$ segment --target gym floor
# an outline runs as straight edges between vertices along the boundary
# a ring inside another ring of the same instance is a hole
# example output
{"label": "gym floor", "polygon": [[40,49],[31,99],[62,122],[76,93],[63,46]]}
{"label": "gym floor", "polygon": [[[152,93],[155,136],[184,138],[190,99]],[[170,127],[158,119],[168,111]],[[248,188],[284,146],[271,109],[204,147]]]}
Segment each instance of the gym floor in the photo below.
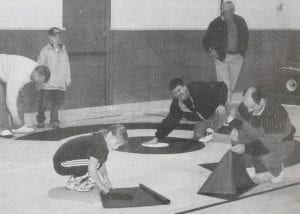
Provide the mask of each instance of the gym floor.
{"label": "gym floor", "polygon": [[[97,189],[87,193],[81,193],[65,190],[67,178],[56,174],[52,165],[52,157],[58,147],[70,138],[57,141],[31,141],[8,139],[0,139],[0,181],[1,185],[0,198],[1,213],[25,213],[62,214],[87,213],[91,214],[106,213],[164,213],[244,213],[271,213],[300,213],[300,164],[290,166],[285,169],[285,181],[279,184],[262,184],[257,186],[244,194],[245,196],[257,193],[253,196],[227,203],[222,199],[200,195],[197,192],[210,174],[209,170],[199,166],[198,164],[218,162],[230,147],[228,135],[217,134],[213,142],[206,144],[204,148],[198,151],[176,154],[137,154],[114,151],[110,153],[107,163],[108,173],[114,187],[134,187],[142,183],[171,200],[169,205],[135,208],[103,209],[100,197]],[[64,123],[63,126],[83,125],[105,123],[150,122],[159,122],[163,119],[160,115],[135,114],[86,120]],[[300,136],[300,107],[292,106],[286,106],[293,123],[297,129],[296,136]],[[154,136],[155,129],[144,130],[129,130],[129,136]],[[188,138],[192,137],[192,131],[176,130],[169,136]]]}

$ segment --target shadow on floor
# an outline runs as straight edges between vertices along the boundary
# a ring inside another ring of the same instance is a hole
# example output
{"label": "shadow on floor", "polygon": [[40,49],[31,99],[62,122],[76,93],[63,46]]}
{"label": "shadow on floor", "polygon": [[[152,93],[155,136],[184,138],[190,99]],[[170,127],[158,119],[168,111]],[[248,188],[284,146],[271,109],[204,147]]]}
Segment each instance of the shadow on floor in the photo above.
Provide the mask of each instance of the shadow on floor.
{"label": "shadow on floor", "polygon": [[66,187],[55,187],[57,188],[50,189],[48,192],[48,196],[53,199],[73,201],[79,201],[89,203],[98,203],[101,201],[100,199],[98,190],[95,190],[95,189],[89,192],[78,192],[66,189]]}

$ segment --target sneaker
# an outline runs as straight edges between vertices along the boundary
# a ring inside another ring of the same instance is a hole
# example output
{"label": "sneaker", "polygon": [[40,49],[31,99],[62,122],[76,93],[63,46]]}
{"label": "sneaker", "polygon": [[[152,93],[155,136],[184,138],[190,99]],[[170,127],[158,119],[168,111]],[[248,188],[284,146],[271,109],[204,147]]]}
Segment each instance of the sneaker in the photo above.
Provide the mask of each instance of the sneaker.
{"label": "sneaker", "polygon": [[44,128],[45,126],[44,122],[40,122],[37,124],[37,128]]}
{"label": "sneaker", "polygon": [[15,133],[29,133],[34,131],[34,129],[26,126],[24,124],[23,126],[17,129],[13,129],[12,132]]}
{"label": "sneaker", "polygon": [[[88,181],[89,183],[93,185],[95,185],[96,184],[94,180],[90,177],[89,176]],[[99,172],[98,171],[98,173],[99,173]]]}
{"label": "sneaker", "polygon": [[1,130],[0,137],[5,138],[13,138],[13,133],[9,130],[3,130],[2,132]]}
{"label": "sneaker", "polygon": [[279,175],[276,177],[272,175],[271,182],[272,183],[279,183],[283,181],[284,177],[284,172],[283,171],[284,167],[282,164],[282,169]]}
{"label": "sneaker", "polygon": [[75,190],[75,187],[76,183],[80,182],[78,181],[79,180],[75,178],[77,177],[71,176],[70,176],[67,182],[66,187],[67,189],[71,190]]}
{"label": "sneaker", "polygon": [[250,178],[252,179],[254,183],[259,184],[270,182],[273,176],[272,175],[270,172],[266,172],[262,173],[258,173],[253,177]]}
{"label": "sneaker", "polygon": [[227,119],[227,122],[225,123],[230,124],[235,118],[233,116],[229,115]]}
{"label": "sneaker", "polygon": [[256,175],[256,171],[254,167],[249,167],[251,168],[246,168],[246,170],[250,178],[254,178]]}
{"label": "sneaker", "polygon": [[84,192],[92,190],[93,187],[95,183],[92,179],[91,177],[90,179],[89,173],[86,173],[85,175],[77,177],[71,176],[69,178],[67,182],[66,188],[70,190],[75,190],[80,192]]}
{"label": "sneaker", "polygon": [[53,121],[55,122],[50,122],[50,127],[55,128],[60,128],[59,122]]}
{"label": "sneaker", "polygon": [[279,183],[283,181],[284,177],[284,174],[282,169],[281,173],[276,177],[274,175],[271,179],[271,183]]}
{"label": "sneaker", "polygon": [[75,185],[75,190],[79,192],[87,192],[92,190],[94,186],[94,183],[92,182],[88,179],[80,183]]}
{"label": "sneaker", "polygon": [[206,143],[210,142],[211,141],[212,141],[214,135],[214,131],[212,129],[208,128],[205,133],[203,137],[199,139],[199,142]]}

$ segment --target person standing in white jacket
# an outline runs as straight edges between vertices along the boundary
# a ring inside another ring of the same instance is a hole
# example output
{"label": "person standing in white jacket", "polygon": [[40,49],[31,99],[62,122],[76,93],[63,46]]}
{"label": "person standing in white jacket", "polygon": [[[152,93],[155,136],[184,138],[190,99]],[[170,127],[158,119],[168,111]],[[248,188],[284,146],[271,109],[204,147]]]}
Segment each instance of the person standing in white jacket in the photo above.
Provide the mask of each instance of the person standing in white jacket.
{"label": "person standing in white jacket", "polygon": [[14,55],[0,54],[0,87],[2,92],[4,93],[0,94],[1,101],[0,114],[1,118],[0,123],[0,137],[13,137],[9,124],[7,107],[16,127],[21,127],[24,125],[24,121],[22,121],[18,112],[17,102],[19,94],[23,87],[29,82],[34,81],[40,83],[47,82],[50,77],[50,72],[47,66],[39,66],[38,63],[24,56]]}
{"label": "person standing in white jacket", "polygon": [[38,123],[37,128],[44,128],[44,122],[46,119],[45,115],[45,111],[49,101],[50,103],[50,126],[53,128],[59,128],[58,112],[63,103],[65,99],[65,93],[66,89],[71,83],[70,65],[68,56],[67,51],[65,47],[62,43],[61,37],[62,33],[60,29],[56,27],[52,27],[48,32],[49,43],[41,51],[37,61],[41,65],[45,65],[49,67],[51,74],[49,81],[40,87],[40,95],[39,102],[38,113],[36,117]]}

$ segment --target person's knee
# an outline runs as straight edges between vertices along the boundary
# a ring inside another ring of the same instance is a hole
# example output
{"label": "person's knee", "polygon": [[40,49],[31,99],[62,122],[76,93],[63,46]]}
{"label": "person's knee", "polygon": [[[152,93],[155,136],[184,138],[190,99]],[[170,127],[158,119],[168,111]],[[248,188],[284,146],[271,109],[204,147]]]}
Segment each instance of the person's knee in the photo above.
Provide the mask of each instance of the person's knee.
{"label": "person's knee", "polygon": [[282,169],[283,163],[282,158],[281,158],[277,155],[270,153],[271,154],[264,155],[262,159],[261,160],[263,164],[270,173],[274,176],[278,176],[280,173]]}
{"label": "person's knee", "polygon": [[193,139],[197,141],[201,138],[203,137],[204,133],[200,131],[195,130],[193,134]]}
{"label": "person's knee", "polygon": [[173,127],[177,126],[179,124],[179,120],[171,117],[167,117],[163,122],[168,126]]}
{"label": "person's knee", "polygon": [[199,134],[194,132],[193,139],[197,141],[199,141],[199,140],[202,136]]}
{"label": "person's knee", "polygon": [[275,177],[276,177],[282,172],[283,168],[283,163],[280,163],[271,167],[269,167],[267,168],[270,173],[271,174]]}

